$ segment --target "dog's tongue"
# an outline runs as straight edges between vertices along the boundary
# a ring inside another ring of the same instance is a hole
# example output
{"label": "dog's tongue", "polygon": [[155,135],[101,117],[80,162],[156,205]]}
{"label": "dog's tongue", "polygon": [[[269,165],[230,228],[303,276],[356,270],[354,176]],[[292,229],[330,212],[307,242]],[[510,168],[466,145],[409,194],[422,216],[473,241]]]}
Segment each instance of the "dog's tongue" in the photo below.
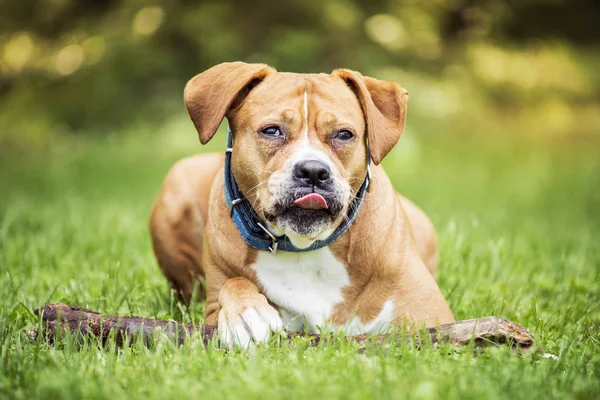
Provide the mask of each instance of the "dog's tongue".
{"label": "dog's tongue", "polygon": [[295,200],[294,204],[300,208],[317,210],[320,209],[327,209],[328,205],[325,199],[320,195],[316,193],[312,193]]}

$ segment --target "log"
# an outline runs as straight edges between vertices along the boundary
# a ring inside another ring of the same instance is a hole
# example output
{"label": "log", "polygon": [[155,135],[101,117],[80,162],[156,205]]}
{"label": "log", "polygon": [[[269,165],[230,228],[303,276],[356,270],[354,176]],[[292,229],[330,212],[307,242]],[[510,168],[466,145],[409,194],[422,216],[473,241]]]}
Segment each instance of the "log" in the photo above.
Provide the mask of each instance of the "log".
{"label": "log", "polygon": [[[107,316],[91,310],[61,303],[48,303],[43,307],[34,311],[36,315],[41,316],[41,333],[36,328],[28,334],[34,341],[40,335],[51,343],[59,336],[67,332],[100,338],[104,344],[113,336],[118,347],[139,337],[147,344],[159,335],[164,335],[179,345],[183,344],[185,340],[195,337],[201,338],[205,344],[218,339],[216,327],[207,325],[183,323],[139,317]],[[522,326],[500,317],[487,317],[458,321],[422,331],[418,331],[409,336],[389,334],[346,336],[346,340],[353,341],[363,346],[387,344],[402,345],[412,339],[418,347],[421,343],[444,344],[463,346],[473,343],[477,347],[485,347],[489,345],[507,345],[522,351],[528,350],[534,343],[532,335]],[[309,338],[308,343],[315,346],[333,336],[327,335],[310,334],[295,332],[287,332],[288,339],[292,340],[297,337]]]}

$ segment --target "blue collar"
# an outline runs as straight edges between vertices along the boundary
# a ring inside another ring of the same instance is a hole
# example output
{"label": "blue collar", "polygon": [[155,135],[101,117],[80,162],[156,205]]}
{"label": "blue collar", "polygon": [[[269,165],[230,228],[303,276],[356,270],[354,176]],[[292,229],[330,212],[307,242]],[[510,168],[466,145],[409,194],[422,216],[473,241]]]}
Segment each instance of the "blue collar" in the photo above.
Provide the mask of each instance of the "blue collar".
{"label": "blue collar", "polygon": [[370,156],[367,146],[367,175],[353,200],[345,219],[331,235],[326,240],[318,240],[306,248],[302,249],[295,247],[287,236],[277,236],[270,231],[253,209],[248,201],[240,191],[232,172],[231,161],[233,150],[233,136],[231,131],[228,127],[228,138],[224,169],[224,189],[226,202],[231,217],[245,242],[250,246],[259,250],[267,250],[275,254],[278,250],[293,252],[303,252],[315,250],[327,246],[336,240],[348,230],[354,221],[362,204],[371,180],[370,167]]}

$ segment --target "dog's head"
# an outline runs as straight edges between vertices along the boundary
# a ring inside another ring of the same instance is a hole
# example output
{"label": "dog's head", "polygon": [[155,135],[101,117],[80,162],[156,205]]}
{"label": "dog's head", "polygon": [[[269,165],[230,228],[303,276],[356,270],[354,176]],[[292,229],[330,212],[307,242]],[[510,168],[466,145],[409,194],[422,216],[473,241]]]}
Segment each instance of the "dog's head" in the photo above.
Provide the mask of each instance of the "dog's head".
{"label": "dog's head", "polygon": [[365,179],[367,164],[367,134],[370,154],[374,163],[378,164],[399,140],[405,124],[407,92],[395,83],[373,79],[349,70],[335,70],[331,75],[280,73],[265,64],[222,63],[189,80],[185,89],[184,98],[187,109],[199,133],[200,141],[205,145],[213,136],[226,115],[234,135],[232,170],[241,191],[247,197],[257,214],[266,221],[276,235],[287,235],[296,247],[304,249],[317,240],[323,240],[333,233],[346,216],[352,200]]}

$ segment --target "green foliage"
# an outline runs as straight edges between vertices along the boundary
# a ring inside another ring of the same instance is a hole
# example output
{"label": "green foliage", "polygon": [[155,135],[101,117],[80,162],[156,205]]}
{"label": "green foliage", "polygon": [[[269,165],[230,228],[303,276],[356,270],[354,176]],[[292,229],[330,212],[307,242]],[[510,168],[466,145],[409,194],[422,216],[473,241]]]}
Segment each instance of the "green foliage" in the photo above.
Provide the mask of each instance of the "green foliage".
{"label": "green foliage", "polygon": [[600,42],[596,22],[600,17],[600,6],[586,0],[558,1],[479,2],[447,0],[409,1],[307,0],[288,2],[270,0],[154,1],[106,1],[44,0],[0,1],[0,146],[45,147],[61,134],[103,133],[144,120],[154,129],[184,111],[180,97],[186,80],[219,62],[237,60],[268,63],[283,71],[328,72],[337,67],[351,68],[382,79],[397,81],[410,90],[410,121],[427,126],[428,131],[450,134],[531,136],[545,139],[567,139],[596,136],[600,126],[600,113],[597,94],[600,88]]}

